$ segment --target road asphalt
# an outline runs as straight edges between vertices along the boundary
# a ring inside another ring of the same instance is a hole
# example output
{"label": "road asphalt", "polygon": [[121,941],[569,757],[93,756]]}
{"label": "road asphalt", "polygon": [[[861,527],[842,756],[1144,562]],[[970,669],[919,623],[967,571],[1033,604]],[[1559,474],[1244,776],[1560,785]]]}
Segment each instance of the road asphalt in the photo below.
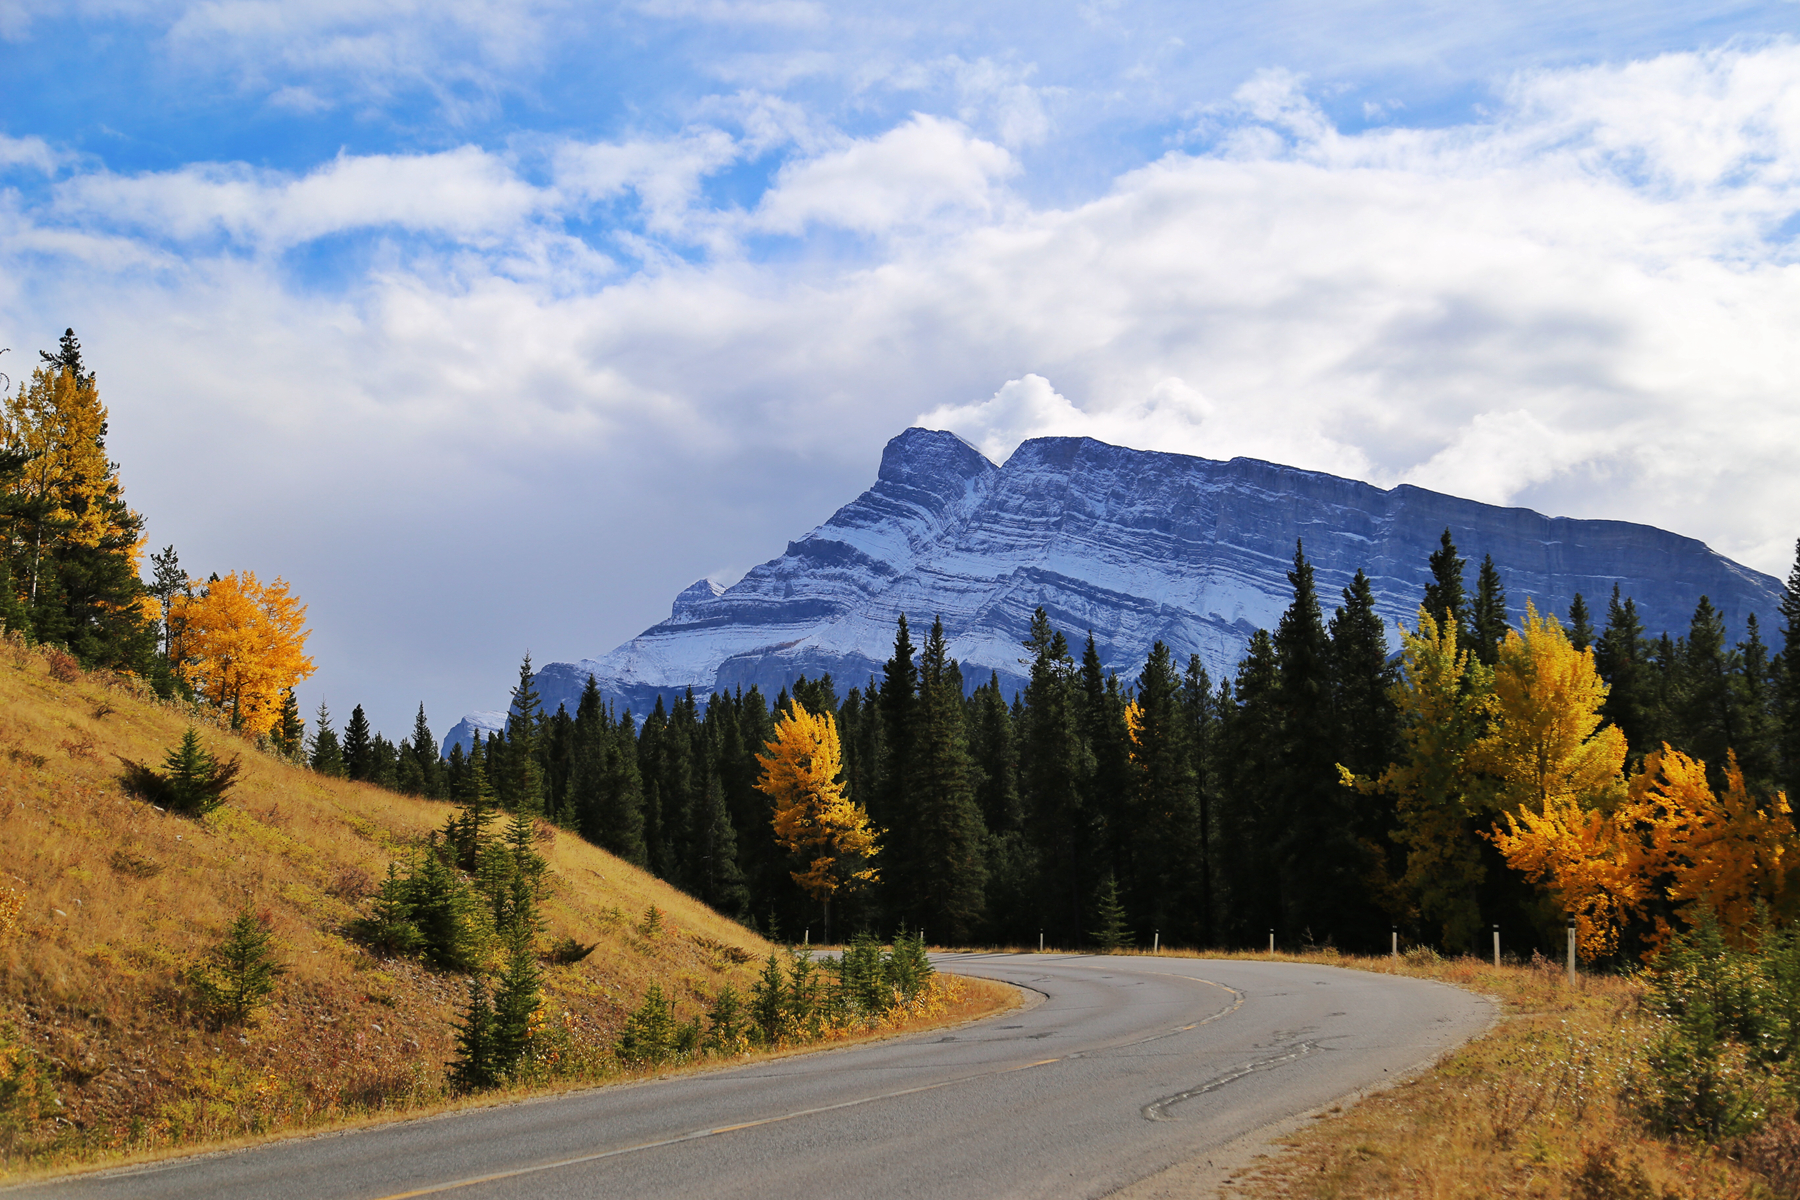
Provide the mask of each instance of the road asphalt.
{"label": "road asphalt", "polygon": [[1332,967],[1259,961],[1042,954],[940,954],[939,969],[1010,982],[1041,1001],[1024,1009],[950,1031],[621,1086],[49,1181],[3,1192],[17,1198],[371,1200],[442,1196],[457,1200],[700,1197],[810,1200],[840,1197],[1099,1197],[1291,1120],[1297,1115],[1395,1079],[1485,1029],[1495,1015],[1491,1002],[1443,984]]}

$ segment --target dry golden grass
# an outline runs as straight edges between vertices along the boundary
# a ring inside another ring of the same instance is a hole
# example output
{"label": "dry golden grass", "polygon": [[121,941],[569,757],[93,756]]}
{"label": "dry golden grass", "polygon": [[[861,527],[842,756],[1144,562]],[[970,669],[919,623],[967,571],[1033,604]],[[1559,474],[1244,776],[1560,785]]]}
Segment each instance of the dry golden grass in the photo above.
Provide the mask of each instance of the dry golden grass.
{"label": "dry golden grass", "polygon": [[[70,673],[66,665],[11,642],[0,645],[0,990],[0,1059],[8,1026],[42,1066],[56,1098],[41,1122],[0,1112],[0,1174],[59,1169],[444,1105],[444,1064],[454,1056],[452,1023],[464,996],[464,981],[406,960],[380,960],[341,934],[389,863],[443,823],[451,806],[321,777],[277,761],[225,731],[199,726],[211,753],[242,755],[244,770],[224,809],[201,821],[165,814],[121,792],[119,757],[158,764],[192,719],[115,677]],[[676,1000],[678,1018],[694,1015],[725,981],[746,992],[771,945],[698,902],[590,845],[545,826],[539,847],[551,864],[554,892],[545,904],[546,942],[567,936],[599,947],[580,963],[545,968],[555,1050],[531,1086],[563,1086],[617,1074],[606,1052],[651,982]],[[180,973],[212,947],[245,904],[267,913],[288,970],[261,1018],[242,1028],[208,1028],[194,1013]],[[986,988],[970,988],[959,1008],[928,1017],[939,1024],[1012,1002]],[[660,932],[646,937],[640,919],[652,903],[664,914]]]}
{"label": "dry golden grass", "polygon": [[[1303,961],[1440,980],[1498,1000],[1503,1013],[1493,1029],[1419,1075],[1340,1110],[1334,1108],[1226,1185],[1223,1194],[1236,1200],[1342,1200],[1395,1196],[1449,1198],[1511,1196],[1594,1200],[1720,1199],[1770,1196],[1766,1181],[1706,1146],[1666,1141],[1646,1132],[1619,1095],[1639,1063],[1648,1034],[1641,982],[1618,976],[1581,976],[1572,989],[1559,965],[1548,961],[1498,967],[1473,958],[1361,958],[1328,953],[1275,956],[1277,960]],[[1266,953],[1230,956],[1267,959]]]}

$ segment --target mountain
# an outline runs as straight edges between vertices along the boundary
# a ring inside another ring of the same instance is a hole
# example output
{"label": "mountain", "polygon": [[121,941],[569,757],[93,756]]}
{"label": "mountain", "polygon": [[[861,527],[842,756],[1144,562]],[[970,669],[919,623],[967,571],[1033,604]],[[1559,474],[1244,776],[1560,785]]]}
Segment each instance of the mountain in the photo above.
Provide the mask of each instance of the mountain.
{"label": "mountain", "polygon": [[1021,642],[1039,605],[1078,651],[1090,629],[1106,666],[1132,678],[1159,638],[1184,659],[1197,652],[1215,679],[1232,672],[1254,630],[1273,627],[1292,596],[1286,576],[1299,538],[1313,564],[1327,614],[1359,567],[1370,576],[1384,620],[1412,622],[1429,573],[1427,562],[1446,527],[1470,564],[1465,577],[1472,592],[1481,556],[1490,553],[1504,578],[1511,614],[1522,618],[1526,598],[1561,615],[1579,591],[1601,623],[1614,583],[1636,601],[1647,632],[1684,632],[1702,594],[1720,609],[1735,640],[1752,612],[1769,628],[1783,588],[1778,580],[1735,563],[1692,538],[1625,521],[1572,519],[1489,505],[1405,485],[1386,490],[1357,481],[1252,459],[1222,461],[1117,447],[1086,438],[1040,438],[1025,442],[999,467],[952,433],[913,428],[886,445],[876,484],[813,531],[726,589],[702,579],[677,595],[669,618],[599,658],[544,665],[536,680],[548,710],[575,703],[590,672],[611,702],[642,715],[661,697],[757,685],[770,697],[799,675],[832,674],[842,692],[868,682],[891,652],[896,616],[906,613],[917,641],[938,614],[971,686],[996,671],[1007,689],[1024,686]]}

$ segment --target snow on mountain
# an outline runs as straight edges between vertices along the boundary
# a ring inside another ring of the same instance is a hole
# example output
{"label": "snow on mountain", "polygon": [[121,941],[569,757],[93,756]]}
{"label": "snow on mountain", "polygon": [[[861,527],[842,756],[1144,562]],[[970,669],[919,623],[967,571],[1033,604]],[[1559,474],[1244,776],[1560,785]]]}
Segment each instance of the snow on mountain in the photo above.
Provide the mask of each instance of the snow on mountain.
{"label": "snow on mountain", "polygon": [[1467,560],[1470,589],[1482,555],[1491,553],[1505,580],[1510,610],[1521,616],[1527,598],[1560,614],[1580,591],[1600,624],[1614,583],[1636,600],[1646,631],[1684,632],[1701,594],[1721,610],[1735,641],[1750,613],[1771,622],[1782,590],[1779,581],[1726,559],[1696,540],[1637,523],[1547,517],[1526,509],[1491,506],[1405,485],[1391,489],[1252,459],[1221,461],[1112,446],[1086,438],[1034,438],[999,468],[954,434],[913,428],[887,444],[876,483],[829,520],[727,589],[702,579],[677,595],[668,619],[599,658],[545,665],[536,678],[548,710],[575,704],[590,672],[610,702],[643,714],[661,697],[757,685],[770,697],[798,676],[831,672],[842,693],[878,674],[891,650],[896,617],[906,613],[917,644],[938,615],[971,686],[996,671],[1007,690],[1024,684],[1021,644],[1035,608],[1042,606],[1078,652],[1090,629],[1106,666],[1133,678],[1156,640],[1167,642],[1182,661],[1197,652],[1215,679],[1231,672],[1256,628],[1272,628],[1292,595],[1287,579],[1297,538],[1303,540],[1328,614],[1359,567],[1370,576],[1384,620],[1412,622],[1429,573],[1427,561],[1446,526]]}

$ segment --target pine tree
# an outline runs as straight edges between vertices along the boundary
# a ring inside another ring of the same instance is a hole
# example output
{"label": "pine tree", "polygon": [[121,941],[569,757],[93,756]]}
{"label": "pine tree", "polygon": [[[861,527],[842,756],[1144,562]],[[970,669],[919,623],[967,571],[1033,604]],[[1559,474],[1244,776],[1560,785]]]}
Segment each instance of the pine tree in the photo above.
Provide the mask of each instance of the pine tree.
{"label": "pine tree", "polygon": [[499,1084],[503,1073],[497,1060],[495,1014],[485,981],[478,974],[470,977],[467,987],[467,1000],[461,1021],[456,1026],[455,1042],[460,1055],[450,1066],[451,1083],[459,1091],[471,1091],[489,1088]]}
{"label": "pine tree", "polygon": [[694,871],[696,894],[718,912],[741,919],[748,911],[749,895],[737,858],[737,839],[725,798],[723,785],[718,770],[708,771],[703,791],[704,801],[695,847],[700,856]]}
{"label": "pine tree", "polygon": [[1128,859],[1135,848],[1132,836],[1134,787],[1130,759],[1125,699],[1116,677],[1104,671],[1093,633],[1089,630],[1077,677],[1079,682],[1078,718],[1081,734],[1092,755],[1092,770],[1080,783],[1083,790],[1083,805],[1095,832],[1093,878],[1105,873],[1127,876],[1127,894],[1133,894],[1137,882]]}
{"label": "pine tree", "polygon": [[298,760],[304,746],[305,724],[299,713],[297,696],[294,689],[290,687],[283,693],[281,709],[270,738],[278,754],[285,759]]}
{"label": "pine tree", "polygon": [[1279,925],[1286,905],[1283,890],[1285,875],[1277,869],[1272,847],[1283,832],[1278,819],[1277,788],[1284,761],[1284,729],[1278,692],[1280,678],[1274,644],[1265,629],[1254,632],[1244,657],[1238,664],[1232,701],[1221,706],[1220,790],[1221,804],[1219,813],[1221,884],[1228,905],[1219,932],[1243,941],[1259,936],[1263,930]]}
{"label": "pine tree", "polygon": [[1800,540],[1796,540],[1796,563],[1790,571],[1780,606],[1782,645],[1779,662],[1776,706],[1779,724],[1779,778],[1789,796],[1800,803]]}
{"label": "pine tree", "polygon": [[1440,548],[1429,557],[1429,567],[1434,580],[1425,589],[1422,606],[1440,626],[1447,618],[1456,626],[1459,642],[1466,643],[1469,637],[1469,614],[1467,610],[1464,576],[1465,560],[1459,557],[1450,531],[1447,527],[1442,534]]}
{"label": "pine tree", "polygon": [[234,920],[222,942],[212,951],[209,964],[194,974],[193,980],[205,1006],[220,1019],[233,1022],[247,1021],[273,994],[276,979],[288,970],[276,960],[272,934],[266,917],[245,906]]}
{"label": "pine tree", "polygon": [[1586,651],[1595,644],[1595,632],[1591,622],[1591,615],[1582,593],[1576,592],[1572,598],[1568,612],[1568,637],[1573,647],[1578,651]]}
{"label": "pine tree", "polygon": [[1190,725],[1183,707],[1182,689],[1169,648],[1160,640],[1154,644],[1137,681],[1135,702],[1128,708],[1127,743],[1129,754],[1131,797],[1127,863],[1132,873],[1132,886],[1126,895],[1140,923],[1192,941],[1199,937],[1190,879],[1201,847]]}
{"label": "pine tree", "polygon": [[1201,945],[1214,945],[1216,940],[1214,851],[1217,806],[1221,773],[1218,762],[1223,730],[1220,712],[1229,705],[1229,691],[1223,684],[1216,694],[1198,654],[1191,654],[1183,680],[1182,709],[1187,726],[1194,785],[1194,808],[1196,840],[1193,869],[1189,890],[1194,940]]}
{"label": "pine tree", "polygon": [[1102,880],[1097,891],[1095,910],[1095,929],[1090,931],[1090,937],[1102,952],[1109,953],[1131,946],[1134,940],[1128,925],[1124,908],[1120,900],[1115,878],[1109,873]]}
{"label": "pine tree", "polygon": [[375,774],[376,762],[371,728],[362,706],[358,704],[354,708],[343,735],[343,760],[346,776],[352,781],[368,781]]}
{"label": "pine tree", "polygon": [[499,979],[493,1002],[493,1060],[496,1073],[503,1076],[517,1072],[529,1054],[542,1002],[542,976],[529,937],[517,936],[513,940],[506,967]]}
{"label": "pine tree", "polygon": [[521,664],[519,683],[513,692],[506,729],[504,762],[494,764],[503,778],[496,780],[496,792],[507,807],[523,808],[535,814],[543,813],[545,796],[543,771],[539,759],[543,714],[539,694],[535,688],[530,655],[528,651]]}
{"label": "pine tree", "polygon": [[151,802],[172,811],[192,816],[204,816],[221,807],[242,766],[237,756],[221,762],[205,750],[195,729],[190,726],[185,733],[182,742],[166,754],[163,771],[159,772],[133,760],[124,760],[126,787]]}
{"label": "pine tree", "polygon": [[1036,918],[1053,940],[1069,946],[1080,942],[1089,910],[1088,897],[1095,880],[1096,830],[1085,804],[1084,787],[1093,770],[1093,755],[1081,733],[1078,690],[1073,661],[1064,635],[1052,628],[1045,610],[1037,609],[1023,645],[1030,656],[1030,679],[1024,694],[1018,723],[1019,778],[1026,837],[1037,872]]}
{"label": "pine tree", "polygon": [[920,850],[916,841],[920,818],[916,806],[918,672],[906,617],[903,613],[898,616],[893,656],[886,662],[879,697],[884,755],[880,770],[881,791],[870,799],[870,819],[889,833],[884,855],[882,895],[889,918],[903,922],[923,899],[918,892]]}
{"label": "pine tree", "polygon": [[917,828],[912,840],[914,878],[889,883],[915,892],[901,910],[916,914],[921,925],[938,933],[940,944],[966,944],[984,919],[986,874],[984,855],[985,832],[975,798],[973,768],[968,751],[965,708],[960,675],[948,653],[941,618],[934,621],[919,667],[919,696],[916,708],[914,780]]}
{"label": "pine tree", "polygon": [[1776,700],[1777,674],[1767,647],[1760,637],[1760,625],[1756,615],[1751,613],[1746,616],[1746,638],[1737,645],[1735,659],[1740,668],[1732,679],[1734,708],[1737,714],[1738,731],[1734,747],[1740,768],[1750,786],[1758,792],[1771,792],[1776,785],[1779,757],[1778,717]]}
{"label": "pine tree", "polygon": [[1605,719],[1620,728],[1634,757],[1640,758],[1654,747],[1652,737],[1655,727],[1652,713],[1653,697],[1647,668],[1644,632],[1633,599],[1621,599],[1620,586],[1615,583],[1608,607],[1607,625],[1594,646],[1596,668],[1609,686],[1609,694],[1601,712]]}
{"label": "pine tree", "polygon": [[332,728],[330,715],[325,702],[322,700],[315,716],[314,729],[308,750],[308,761],[311,769],[317,773],[331,777],[342,777],[344,773],[343,755],[337,734]]}
{"label": "pine tree", "polygon": [[1485,555],[1478,576],[1477,591],[1471,614],[1472,648],[1483,665],[1492,666],[1497,658],[1500,647],[1508,628],[1504,585],[1490,555]]}
{"label": "pine tree", "polygon": [[1724,620],[1705,595],[1701,597],[1696,607],[1679,665],[1681,682],[1676,700],[1676,714],[1680,729],[1678,748],[1707,763],[1715,789],[1723,789],[1726,752],[1738,746],[1742,729],[1732,682],[1740,667],[1737,653],[1727,648]]}
{"label": "pine tree", "polygon": [[428,723],[424,706],[421,701],[416,717],[414,729],[410,739],[412,755],[418,765],[421,782],[420,794],[431,799],[442,799],[444,794],[442,762],[437,743]]}
{"label": "pine tree", "polygon": [[176,596],[190,593],[189,579],[180,564],[175,547],[171,544],[152,556],[153,578],[147,590],[159,603],[162,616],[162,649],[165,656],[171,654],[170,629],[171,607]]}

